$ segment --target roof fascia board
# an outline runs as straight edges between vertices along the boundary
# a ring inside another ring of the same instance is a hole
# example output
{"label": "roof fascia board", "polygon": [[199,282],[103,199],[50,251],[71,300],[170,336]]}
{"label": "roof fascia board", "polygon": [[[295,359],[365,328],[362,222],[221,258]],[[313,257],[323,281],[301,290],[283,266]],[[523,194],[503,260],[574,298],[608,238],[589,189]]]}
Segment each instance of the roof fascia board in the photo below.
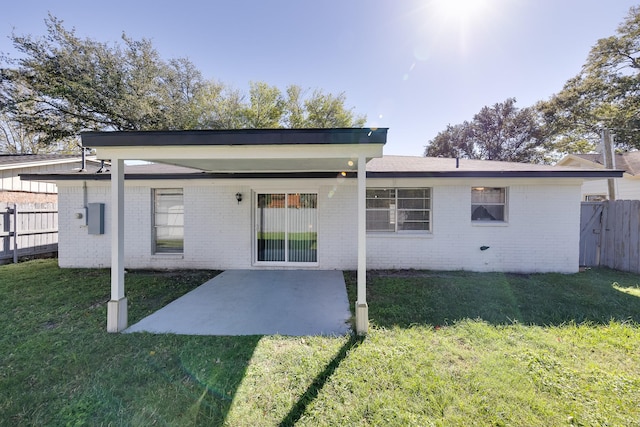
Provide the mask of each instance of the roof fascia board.
{"label": "roof fascia board", "polygon": [[330,128],[328,129],[252,129],[218,130],[166,131],[144,131],[136,132],[132,131],[112,132],[86,132],[81,134],[82,141],[84,146],[93,148],[137,145],[138,146],[160,146],[173,145],[188,146],[227,145],[250,145],[254,146],[267,145],[328,144],[334,145],[345,144],[351,145],[360,144],[385,144],[388,128]]}
{"label": "roof fascia board", "polygon": [[364,154],[367,158],[382,157],[383,144],[337,145],[316,145],[300,144],[295,146],[287,145],[266,145],[208,146],[204,145],[196,146],[185,146],[177,145],[152,147],[135,145],[131,146],[103,147],[96,148],[96,156],[101,159],[150,160],[148,161],[203,159],[264,159],[339,158],[352,158],[357,159],[359,154]]}
{"label": "roof fascia board", "polygon": [[[611,177],[622,177],[622,171],[607,171],[531,171],[489,172],[485,171],[469,172],[405,172],[401,173],[387,172],[367,172],[367,178],[531,178],[556,178],[569,179],[573,178],[592,179],[601,179]],[[202,172],[198,173],[143,174],[125,174],[125,179],[134,180],[169,180],[180,179],[184,180],[205,179],[307,179],[334,178],[338,175],[344,178],[356,178],[356,172],[347,172],[343,175],[332,172],[255,172],[221,173]],[[110,174],[20,174],[21,180],[47,181],[96,180],[110,180]]]}
{"label": "roof fascia board", "polygon": [[624,172],[620,170],[590,170],[552,171],[548,171],[432,171],[380,172],[367,172],[367,178],[424,178],[433,177],[444,178],[601,178],[621,178]]}

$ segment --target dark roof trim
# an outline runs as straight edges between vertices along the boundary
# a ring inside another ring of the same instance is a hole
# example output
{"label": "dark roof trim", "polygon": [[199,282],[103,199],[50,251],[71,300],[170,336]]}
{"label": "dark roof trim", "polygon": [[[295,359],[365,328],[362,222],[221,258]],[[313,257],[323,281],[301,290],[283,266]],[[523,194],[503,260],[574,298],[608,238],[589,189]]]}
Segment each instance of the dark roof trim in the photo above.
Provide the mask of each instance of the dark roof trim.
{"label": "dark roof trim", "polygon": [[387,137],[387,128],[331,128],[329,129],[251,129],[217,130],[161,131],[128,131],[106,132],[85,132],[81,134],[83,146],[92,148],[101,147],[136,146],[171,146],[182,145],[186,146],[229,145],[256,145],[319,144],[385,144]]}
{"label": "dark roof trim", "polygon": [[623,176],[623,171],[617,170],[557,170],[533,171],[436,171],[432,172],[422,171],[388,172],[367,172],[367,178],[603,178],[619,178]]}
{"label": "dark roof trim", "polygon": [[[341,173],[337,172],[272,172],[250,173],[213,173],[204,172],[200,173],[180,173],[158,174],[125,174],[125,180],[188,180],[211,179],[302,179],[335,178]],[[79,173],[77,174],[20,174],[21,180],[55,180],[64,181],[85,180],[89,181],[94,180],[110,180],[110,174],[85,174]],[[346,172],[345,178],[356,178],[356,172]]]}
{"label": "dark roof trim", "polygon": [[[442,172],[367,172],[367,178],[602,178],[617,178],[622,177],[623,171],[611,170],[606,170],[560,171],[474,171]],[[198,173],[148,174],[125,174],[125,179],[130,180],[186,180],[209,179],[306,179],[335,178],[342,173],[330,172],[262,172],[240,173],[211,173],[204,172]],[[83,180],[110,180],[110,173],[96,174],[76,173],[78,174],[20,174],[21,180],[58,180],[62,181]],[[345,172],[344,178],[354,178],[358,175],[354,172]]]}

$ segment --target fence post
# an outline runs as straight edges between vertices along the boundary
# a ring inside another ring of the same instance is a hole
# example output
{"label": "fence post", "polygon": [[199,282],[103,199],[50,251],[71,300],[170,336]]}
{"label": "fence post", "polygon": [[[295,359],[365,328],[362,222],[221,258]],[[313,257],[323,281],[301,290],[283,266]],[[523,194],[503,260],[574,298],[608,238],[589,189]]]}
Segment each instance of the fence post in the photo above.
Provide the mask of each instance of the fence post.
{"label": "fence post", "polygon": [[14,231],[13,232],[14,241],[13,254],[13,262],[16,263],[18,262],[18,221],[17,210],[18,212],[17,204],[14,203],[13,216]]}

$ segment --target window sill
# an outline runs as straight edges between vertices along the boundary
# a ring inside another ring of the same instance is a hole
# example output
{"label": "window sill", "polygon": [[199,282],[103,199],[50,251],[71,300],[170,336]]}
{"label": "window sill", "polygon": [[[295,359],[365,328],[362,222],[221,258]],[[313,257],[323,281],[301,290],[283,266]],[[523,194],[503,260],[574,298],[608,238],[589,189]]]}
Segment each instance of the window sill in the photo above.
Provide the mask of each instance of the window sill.
{"label": "window sill", "polygon": [[510,224],[509,223],[504,221],[473,221],[472,220],[471,225],[475,227],[506,227]]}
{"label": "window sill", "polygon": [[182,253],[153,253],[155,254],[151,254],[151,259],[184,259],[184,254]]}
{"label": "window sill", "polygon": [[400,238],[404,239],[411,238],[433,238],[433,232],[367,232],[366,235],[367,237],[382,238]]}
{"label": "window sill", "polygon": [[251,266],[258,267],[265,267],[284,268],[288,267],[289,268],[295,267],[304,268],[315,268],[319,267],[319,262],[292,262],[270,261],[254,261]]}

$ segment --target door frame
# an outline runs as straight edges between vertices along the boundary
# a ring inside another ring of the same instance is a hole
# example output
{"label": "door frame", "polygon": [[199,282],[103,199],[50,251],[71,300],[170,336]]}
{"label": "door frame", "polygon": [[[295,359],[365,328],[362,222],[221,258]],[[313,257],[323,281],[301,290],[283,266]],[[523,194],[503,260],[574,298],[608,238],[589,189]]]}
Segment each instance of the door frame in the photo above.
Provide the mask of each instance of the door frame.
{"label": "door frame", "polygon": [[[264,188],[252,189],[251,194],[251,221],[252,231],[251,236],[252,240],[251,249],[252,253],[251,257],[253,266],[266,267],[294,267],[298,268],[319,267],[320,251],[316,248],[316,261],[312,262],[271,261],[258,261],[258,242],[257,235],[259,226],[257,215],[257,203],[259,194],[316,194],[316,221],[317,225],[316,234],[317,238],[316,245],[319,246],[320,236],[319,215],[320,203],[320,193],[318,188],[302,188],[280,187],[275,188],[269,187]],[[285,204],[285,210],[290,209]]]}

